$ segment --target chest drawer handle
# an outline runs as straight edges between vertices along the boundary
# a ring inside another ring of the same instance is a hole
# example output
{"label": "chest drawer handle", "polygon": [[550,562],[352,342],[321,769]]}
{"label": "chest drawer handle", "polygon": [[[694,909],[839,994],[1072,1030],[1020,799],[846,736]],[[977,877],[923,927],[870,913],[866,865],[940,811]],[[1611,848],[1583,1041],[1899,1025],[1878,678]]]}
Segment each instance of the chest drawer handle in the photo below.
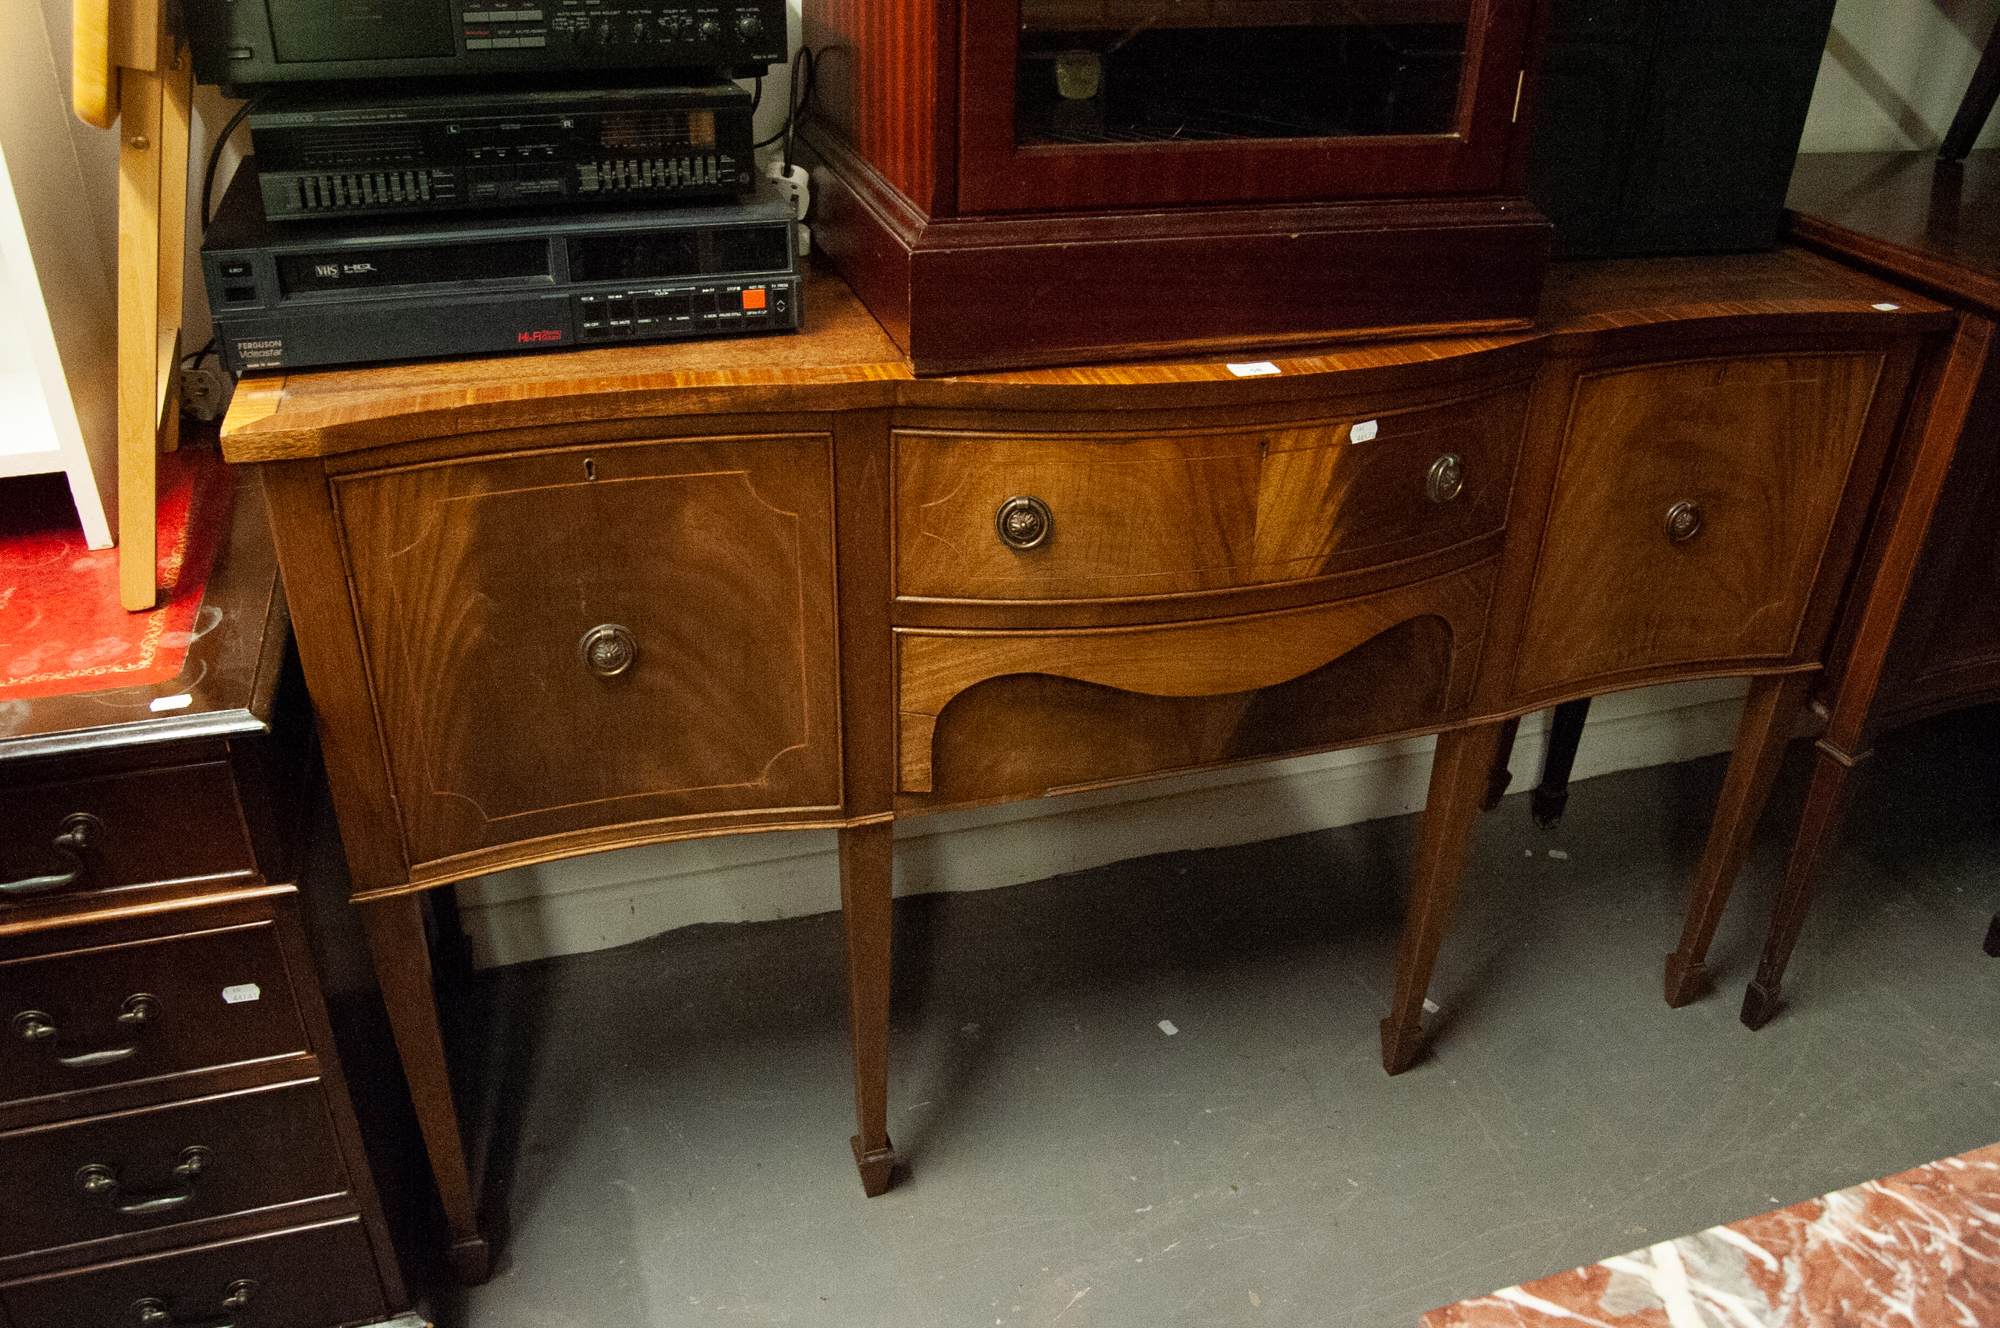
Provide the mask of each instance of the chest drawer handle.
{"label": "chest drawer handle", "polygon": [[1441,505],[1451,502],[1463,492],[1465,485],[1465,468],[1462,458],[1456,454],[1445,454],[1438,457],[1432,464],[1427,475],[1426,494],[1432,502]]}
{"label": "chest drawer handle", "polygon": [[98,818],[88,813],[74,813],[63,820],[60,831],[52,841],[51,847],[60,860],[68,865],[68,870],[61,873],[23,878],[0,883],[0,895],[25,895],[55,890],[74,884],[84,873],[85,865],[78,855],[89,846],[102,827]]}
{"label": "chest drawer handle", "polygon": [[1667,510],[1663,522],[1664,533],[1671,542],[1680,543],[1690,539],[1700,532],[1703,522],[1703,515],[1699,506],[1692,502],[1684,500],[1676,503]]}
{"label": "chest drawer handle", "polygon": [[1008,498],[996,512],[996,531],[1002,543],[1015,550],[1030,550],[1044,543],[1052,532],[1053,519],[1051,510],[1042,499],[1029,495]]}
{"label": "chest drawer handle", "polygon": [[188,1319],[175,1317],[170,1311],[166,1300],[159,1297],[144,1297],[134,1303],[133,1309],[142,1328],[235,1328],[237,1321],[235,1312],[247,1307],[257,1287],[257,1283],[249,1279],[236,1279],[227,1286],[221,1306],[228,1314]]}
{"label": "chest drawer handle", "polygon": [[603,624],[589,630],[579,642],[578,651],[587,669],[596,676],[607,679],[617,677],[628,671],[636,659],[637,651],[636,639],[628,628],[618,624]]}
{"label": "chest drawer handle", "polygon": [[[157,998],[147,993],[135,993],[124,1001],[116,1023],[140,1033],[159,1015],[161,1006]],[[15,1033],[25,1041],[53,1043],[59,1031],[53,1017],[39,1010],[28,1010],[17,1014],[13,1022]],[[138,1052],[139,1044],[135,1042],[127,1045],[57,1057],[58,1063],[68,1068],[92,1068],[125,1059]]]}
{"label": "chest drawer handle", "polygon": [[128,1216],[147,1216],[179,1206],[193,1198],[196,1182],[213,1159],[211,1149],[197,1145],[183,1149],[171,1174],[180,1182],[170,1189],[122,1197],[122,1187],[116,1169],[100,1163],[85,1164],[76,1174],[76,1183],[84,1194]]}

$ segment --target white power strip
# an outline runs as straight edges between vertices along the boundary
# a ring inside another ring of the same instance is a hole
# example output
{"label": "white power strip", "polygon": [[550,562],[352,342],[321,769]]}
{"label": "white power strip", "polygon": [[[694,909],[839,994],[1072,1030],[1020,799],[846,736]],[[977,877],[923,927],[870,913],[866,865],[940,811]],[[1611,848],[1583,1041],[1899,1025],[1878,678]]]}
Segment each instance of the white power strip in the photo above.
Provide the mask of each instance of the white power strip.
{"label": "white power strip", "polygon": [[799,253],[802,258],[810,252],[810,230],[804,223],[810,204],[809,175],[803,166],[794,165],[787,169],[780,157],[768,163],[765,170],[766,177],[774,183],[779,193],[789,201],[798,222]]}

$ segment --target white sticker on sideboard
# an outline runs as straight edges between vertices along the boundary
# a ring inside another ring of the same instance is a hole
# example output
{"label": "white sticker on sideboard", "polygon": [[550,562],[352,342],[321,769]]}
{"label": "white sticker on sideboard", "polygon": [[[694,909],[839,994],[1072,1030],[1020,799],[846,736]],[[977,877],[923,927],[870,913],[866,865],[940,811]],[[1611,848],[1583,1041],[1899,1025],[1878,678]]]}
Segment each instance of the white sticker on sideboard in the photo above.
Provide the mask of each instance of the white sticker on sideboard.
{"label": "white sticker on sideboard", "polygon": [[1276,375],[1281,374],[1281,370],[1275,363],[1264,361],[1265,362],[1230,363],[1225,366],[1231,373],[1239,377]]}
{"label": "white sticker on sideboard", "polygon": [[160,712],[185,708],[191,705],[193,700],[191,694],[183,693],[153,698],[148,705],[151,712]]}
{"label": "white sticker on sideboard", "polygon": [[261,995],[260,987],[252,982],[225,987],[221,993],[225,1003],[233,1004],[257,1001]]}
{"label": "white sticker on sideboard", "polygon": [[1350,429],[1350,442],[1356,444],[1367,442],[1375,438],[1379,431],[1379,421],[1372,419],[1355,423]]}

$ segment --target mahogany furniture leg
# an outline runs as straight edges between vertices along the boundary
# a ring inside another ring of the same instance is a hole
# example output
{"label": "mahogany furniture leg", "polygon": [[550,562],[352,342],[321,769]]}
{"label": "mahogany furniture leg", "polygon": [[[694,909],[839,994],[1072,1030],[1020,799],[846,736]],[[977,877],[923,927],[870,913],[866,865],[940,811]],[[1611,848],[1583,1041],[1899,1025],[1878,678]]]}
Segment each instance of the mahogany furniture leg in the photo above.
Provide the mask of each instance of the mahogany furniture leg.
{"label": "mahogany furniture leg", "polygon": [[886,820],[839,831],[841,891],[849,990],[850,1024],[858,1132],[850,1142],[865,1194],[873,1198],[888,1190],[896,1158],[886,1125],[891,962],[893,822]]}
{"label": "mahogany furniture leg", "polygon": [[1558,704],[1553,711],[1552,730],[1539,784],[1531,793],[1530,810],[1536,822],[1544,828],[1553,828],[1560,820],[1566,808],[1569,779],[1591,705],[1591,698],[1586,697]]}
{"label": "mahogany furniture leg", "polygon": [[396,1042],[446,1216],[450,1237],[448,1254],[454,1278],[467,1287],[485,1283],[492,1272],[488,1240],[477,1230],[471,1184],[450,1087],[432,984],[432,972],[417,895],[406,895],[357,903]]}
{"label": "mahogany furniture leg", "polygon": [[1817,763],[1782,888],[1775,904],[1755,977],[1746,988],[1741,1014],[1742,1023],[1754,1030],[1763,1027],[1778,1012],[1780,982],[1803,923],[1811,893],[1836,837],[1831,832],[1841,821],[1854,768],[1869,754],[1851,758],[1823,741],[1819,744]]}
{"label": "mahogany furniture leg", "polygon": [[1409,906],[1399,946],[1390,1015],[1380,1022],[1383,1068],[1392,1076],[1411,1068],[1423,1047],[1420,1022],[1425,994],[1454,901],[1463,859],[1506,724],[1497,722],[1467,729],[1447,731],[1438,736]]}
{"label": "mahogany furniture leg", "polygon": [[1703,961],[1776,775],[1794,722],[1814,676],[1810,673],[1761,676],[1754,680],[1746,700],[1730,762],[1701,863],[1698,868],[1680,944],[1665,962],[1665,1002],[1677,1009],[1701,997],[1709,987],[1709,974]]}
{"label": "mahogany furniture leg", "polygon": [[1972,147],[2000,95],[2000,31],[1989,37],[1968,89],[1940,146],[1938,155],[1941,161],[1959,162],[1963,160]]}
{"label": "mahogany furniture leg", "polygon": [[1507,719],[1502,725],[1485,793],[1481,806],[1482,811],[1491,811],[1497,807],[1511,782],[1510,760],[1518,733],[1520,718]]}

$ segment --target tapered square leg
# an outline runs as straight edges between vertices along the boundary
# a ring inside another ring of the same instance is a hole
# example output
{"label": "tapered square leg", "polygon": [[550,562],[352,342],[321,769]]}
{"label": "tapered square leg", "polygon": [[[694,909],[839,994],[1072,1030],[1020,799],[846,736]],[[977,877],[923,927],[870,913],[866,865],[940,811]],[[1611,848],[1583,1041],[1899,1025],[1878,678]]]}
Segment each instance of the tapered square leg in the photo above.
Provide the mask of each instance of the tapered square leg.
{"label": "tapered square leg", "polygon": [[1450,916],[1469,835],[1481,809],[1494,759],[1506,725],[1495,723],[1438,735],[1410,902],[1399,947],[1390,1015],[1380,1023],[1383,1068],[1392,1076],[1412,1067],[1422,1051],[1421,1017],[1423,1003],[1442,937]]}
{"label": "tapered square leg", "polygon": [[865,1193],[872,1198],[888,1190],[896,1157],[886,1129],[886,1108],[891,964],[893,824],[886,821],[841,830],[839,840],[842,906],[846,950],[857,1125],[851,1144]]}
{"label": "tapered square leg", "polygon": [[1757,678],[1753,683],[1744,708],[1725,781],[1694,885],[1680,943],[1665,962],[1665,1000],[1670,1007],[1679,1008],[1704,995],[1709,985],[1705,956],[1768,797],[1796,718],[1815,675],[1802,673]]}
{"label": "tapered square leg", "polygon": [[1815,887],[1847,801],[1853,769],[1860,758],[1850,758],[1822,742],[1783,884],[1776,900],[1755,977],[1747,987],[1740,1018],[1752,1030],[1762,1028],[1781,1009],[1780,986]]}
{"label": "tapered square leg", "polygon": [[491,1255],[487,1240],[477,1229],[471,1183],[452,1097],[432,983],[432,972],[417,895],[406,895],[358,904],[390,1022],[446,1217],[450,1240],[448,1255],[454,1278],[464,1285],[479,1285],[491,1276]]}

